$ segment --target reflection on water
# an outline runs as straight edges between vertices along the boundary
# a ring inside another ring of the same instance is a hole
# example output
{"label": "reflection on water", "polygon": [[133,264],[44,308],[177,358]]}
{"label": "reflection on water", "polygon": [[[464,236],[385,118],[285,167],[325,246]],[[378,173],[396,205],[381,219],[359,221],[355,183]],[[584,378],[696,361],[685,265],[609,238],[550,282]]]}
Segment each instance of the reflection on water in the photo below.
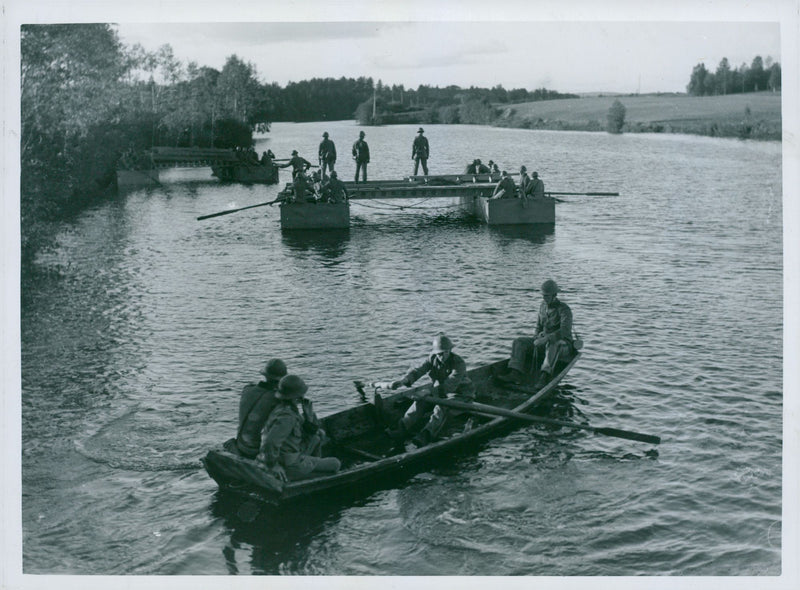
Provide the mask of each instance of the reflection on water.
{"label": "reflection on water", "polygon": [[345,252],[350,239],[350,228],[341,228],[343,229],[311,230],[297,229],[281,231],[281,239],[283,244],[292,250],[301,252],[310,251],[327,258],[336,259],[342,256]]}
{"label": "reflection on water", "polygon": [[488,227],[493,234],[506,238],[513,239],[527,240],[534,244],[542,244],[549,238],[553,237],[555,233],[555,224],[537,224],[533,225],[492,225]]}
{"label": "reflection on water", "polygon": [[[230,540],[222,549],[228,574],[249,573],[273,575],[283,573],[282,566],[288,563],[304,563],[312,540],[324,527],[336,525],[344,505],[333,501],[309,502],[282,507],[268,505],[237,494],[218,491],[213,498],[210,509],[213,516],[221,519],[230,533]],[[243,559],[247,560],[246,567]]]}

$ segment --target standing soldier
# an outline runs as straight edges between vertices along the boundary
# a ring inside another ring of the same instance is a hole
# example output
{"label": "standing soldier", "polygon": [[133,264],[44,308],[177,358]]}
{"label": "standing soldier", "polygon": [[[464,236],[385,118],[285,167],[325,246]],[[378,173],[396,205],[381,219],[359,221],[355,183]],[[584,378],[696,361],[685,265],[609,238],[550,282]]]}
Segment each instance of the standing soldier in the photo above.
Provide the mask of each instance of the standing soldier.
{"label": "standing soldier", "polygon": [[370,160],[369,147],[366,141],[364,140],[365,132],[361,131],[359,134],[359,139],[353,144],[352,153],[354,159],[356,163],[355,180],[357,184],[360,170],[362,171],[362,181],[367,182],[367,165]]}
{"label": "standing soldier", "polygon": [[328,132],[323,132],[323,140],[320,144],[318,153],[319,157],[319,162],[322,172],[323,180],[326,176],[326,168],[333,172],[336,159],[336,150],[334,142],[330,140]]}
{"label": "standing soldier", "polygon": [[414,175],[417,176],[420,163],[421,163],[424,175],[428,175],[427,159],[429,158],[430,151],[428,139],[424,135],[424,130],[420,127],[416,138],[414,139],[412,147],[412,158],[415,162],[414,169]]}

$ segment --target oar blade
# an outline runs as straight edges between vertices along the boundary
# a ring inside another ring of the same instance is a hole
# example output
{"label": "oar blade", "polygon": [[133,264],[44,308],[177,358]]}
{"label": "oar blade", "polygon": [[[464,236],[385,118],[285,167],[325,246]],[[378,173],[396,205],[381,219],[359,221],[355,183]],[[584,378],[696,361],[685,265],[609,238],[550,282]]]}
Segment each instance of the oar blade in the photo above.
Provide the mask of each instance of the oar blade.
{"label": "oar blade", "polygon": [[593,431],[598,434],[631,440],[655,444],[660,444],[661,440],[658,436],[644,434],[620,429],[605,427],[594,427]]}

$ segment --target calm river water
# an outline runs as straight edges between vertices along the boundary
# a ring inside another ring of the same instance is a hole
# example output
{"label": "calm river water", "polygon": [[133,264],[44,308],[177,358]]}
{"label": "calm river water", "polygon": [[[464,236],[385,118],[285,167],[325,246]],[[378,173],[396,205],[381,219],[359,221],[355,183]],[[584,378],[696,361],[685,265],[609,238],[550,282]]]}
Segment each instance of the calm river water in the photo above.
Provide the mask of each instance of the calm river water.
{"label": "calm river water", "polygon": [[[482,127],[428,126],[431,173],[453,173],[478,156],[515,172],[521,163],[539,172],[549,191],[619,191],[619,197],[566,196],[558,206],[554,229],[490,228],[467,217],[445,200],[354,204],[351,231],[302,235],[280,232],[278,207],[259,208],[198,222],[196,216],[272,200],[280,188],[221,184],[207,170],[175,171],[157,188],[128,192],[64,225],[55,252],[42,257],[22,286],[22,479],[23,569],[26,574],[211,574],[625,576],[775,576],[782,571],[782,224],[781,145],[697,137],[532,131]],[[279,356],[306,379],[320,415],[358,403],[352,380],[397,378],[428,352],[432,335],[445,329],[471,367],[506,356],[513,337],[530,332],[539,303],[538,286],[550,276],[563,285],[562,299],[571,305],[586,352],[562,385],[552,416],[660,435],[659,447],[591,434],[524,427],[474,452],[347,504],[313,504],[291,516],[222,495],[198,463],[207,450],[235,433],[239,392],[269,357]],[[313,162],[323,130],[329,131],[340,152],[339,171],[349,180],[355,168],[348,152],[360,129],[351,122],[278,125],[255,146],[286,158],[294,147]],[[372,153],[370,178],[395,178],[412,173],[411,147],[416,125],[365,129]]]}

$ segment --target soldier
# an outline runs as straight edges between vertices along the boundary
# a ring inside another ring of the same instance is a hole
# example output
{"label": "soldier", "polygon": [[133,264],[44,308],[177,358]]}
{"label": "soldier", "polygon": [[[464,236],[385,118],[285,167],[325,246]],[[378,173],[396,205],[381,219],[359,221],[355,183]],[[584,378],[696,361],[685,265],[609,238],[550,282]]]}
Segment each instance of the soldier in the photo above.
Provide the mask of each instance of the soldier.
{"label": "soldier", "polygon": [[424,135],[424,130],[420,127],[418,130],[418,134],[412,145],[412,158],[415,162],[414,169],[414,175],[417,176],[420,163],[421,163],[424,175],[428,175],[427,159],[429,158],[430,151],[428,139]]}
{"label": "soldier", "polygon": [[322,184],[321,191],[322,196],[330,203],[342,203],[347,201],[348,197],[347,189],[343,182],[338,179],[338,175],[336,171],[332,171],[330,177],[326,182]]}
{"label": "soldier", "polygon": [[519,191],[520,197],[524,198],[527,194],[528,185],[531,181],[530,177],[528,176],[526,167],[524,165],[520,167]]}
{"label": "soldier", "polygon": [[498,182],[491,198],[494,199],[501,199],[499,198],[507,199],[515,197],[516,186],[513,179],[509,176],[505,170],[502,173],[502,179]]}
{"label": "soldier", "polygon": [[323,140],[319,145],[318,155],[319,157],[319,162],[322,172],[322,177],[326,179],[326,169],[332,172],[336,161],[336,150],[334,142],[330,140],[328,132],[323,132]]}
{"label": "soldier", "polygon": [[[335,457],[321,457],[319,451],[321,444],[314,445],[313,436],[324,437],[309,402],[307,406],[302,401],[308,388],[302,379],[296,375],[287,375],[281,379],[276,396],[278,403],[268,419],[257,460],[266,466],[282,481],[304,479],[320,475],[339,472],[341,462]],[[314,424],[316,429],[313,435],[309,435],[309,430],[315,430],[306,423]],[[298,401],[302,406],[304,416],[298,407]]]}
{"label": "soldier", "polygon": [[358,183],[359,172],[361,169],[362,173],[362,181],[367,182],[367,165],[370,160],[369,146],[364,139],[365,135],[365,131],[360,131],[358,140],[353,145],[352,152],[353,158],[356,163],[355,182]]}
{"label": "soldier", "polygon": [[280,379],[287,374],[287,367],[281,359],[274,358],[269,360],[260,372],[266,379],[256,383],[251,383],[245,386],[241,394],[239,405],[239,426],[236,439],[236,446],[240,455],[249,458],[255,458],[259,451],[261,440],[261,432],[267,421],[269,414],[276,404],[275,394],[277,390]]}
{"label": "soldier", "polygon": [[559,289],[555,281],[547,279],[541,286],[542,302],[539,309],[536,327],[533,337],[521,337],[514,340],[512,345],[511,358],[508,364],[509,370],[506,374],[497,376],[501,380],[514,383],[522,383],[526,373],[540,371],[535,386],[540,387],[549,382],[559,361],[568,361],[575,352],[572,333],[573,319],[570,307],[558,299],[557,294]]}
{"label": "soldier", "polygon": [[[431,394],[435,397],[446,398],[448,393],[455,393],[455,397],[463,401],[472,401],[475,396],[475,387],[467,375],[465,361],[458,355],[452,352],[454,346],[451,340],[443,333],[439,333],[433,341],[431,354],[418,366],[412,369],[400,380],[395,381],[390,385],[393,390],[401,386],[409,387],[423,375],[428,374],[432,381]],[[416,446],[422,447],[434,440],[445,424],[449,411],[451,416],[457,414],[441,406],[422,401],[415,401],[399,422],[396,430],[387,430],[387,434],[398,442],[403,441],[414,428],[424,420],[428,420],[423,429],[411,440]]]}
{"label": "soldier", "polygon": [[534,171],[532,174],[532,177],[529,184],[527,188],[527,194],[535,198],[544,198],[544,185],[542,180],[538,176],[538,172]]}
{"label": "soldier", "polygon": [[300,156],[299,155],[297,150],[292,150],[292,158],[288,160],[285,164],[278,165],[279,168],[284,168],[292,166],[292,175],[293,179],[299,174],[304,174],[312,165],[310,162]]}

